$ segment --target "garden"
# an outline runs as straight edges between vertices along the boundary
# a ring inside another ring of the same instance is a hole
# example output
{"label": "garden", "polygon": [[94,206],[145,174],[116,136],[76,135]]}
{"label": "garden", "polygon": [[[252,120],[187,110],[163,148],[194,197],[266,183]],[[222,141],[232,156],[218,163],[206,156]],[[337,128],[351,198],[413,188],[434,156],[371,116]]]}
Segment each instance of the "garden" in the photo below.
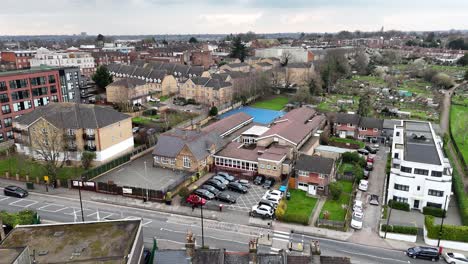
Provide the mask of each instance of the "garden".
{"label": "garden", "polygon": [[331,137],[329,140],[329,144],[332,145],[339,147],[350,148],[363,148],[365,147],[365,143],[359,140],[356,140],[351,138],[347,138]]}
{"label": "garden", "polygon": [[307,225],[317,202],[317,199],[312,197],[308,197],[305,191],[300,190],[296,189],[291,189],[290,192],[291,196],[289,200],[282,200],[277,209],[276,210],[276,216],[278,220],[285,222],[297,223]]}
{"label": "garden", "polygon": [[277,111],[282,110],[289,101],[289,99],[287,97],[283,96],[276,96],[276,97],[269,99],[258,101],[256,102],[252,105],[250,106],[257,108],[261,108],[271,110],[275,110]]}
{"label": "garden", "polygon": [[458,105],[452,105],[450,113],[450,125],[451,133],[455,142],[454,142],[462,155],[465,162],[468,161],[468,130],[465,128],[468,123],[468,106]]}
{"label": "garden", "polygon": [[359,96],[355,96],[336,94],[332,94],[334,95],[327,95],[326,97],[322,97],[322,101],[317,105],[317,110],[324,112],[328,112],[349,111],[357,111],[358,108]]}
{"label": "garden", "polygon": [[348,210],[348,206],[350,202],[352,195],[353,186],[353,182],[344,180],[339,180],[329,184],[330,196],[325,203],[322,208],[319,218],[322,219],[337,221],[345,221],[346,215]]}

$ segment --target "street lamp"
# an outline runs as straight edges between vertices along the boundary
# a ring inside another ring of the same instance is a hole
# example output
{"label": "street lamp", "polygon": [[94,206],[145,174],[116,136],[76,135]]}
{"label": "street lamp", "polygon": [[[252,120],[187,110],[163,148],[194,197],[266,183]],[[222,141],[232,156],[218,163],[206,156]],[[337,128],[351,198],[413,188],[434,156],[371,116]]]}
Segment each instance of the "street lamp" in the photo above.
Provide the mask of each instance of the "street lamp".
{"label": "street lamp", "polygon": [[446,195],[443,209],[443,213],[440,227],[439,231],[437,247],[439,247],[443,229],[444,220],[446,216],[446,206],[448,198],[449,195]]}
{"label": "street lamp", "polygon": [[201,220],[202,236],[202,250],[205,246],[204,245],[204,228],[203,221],[204,223],[203,219],[204,221],[203,216],[203,205],[202,203],[200,207],[201,209]]}
{"label": "street lamp", "polygon": [[84,215],[82,201],[81,190],[83,182],[85,179],[82,175],[81,180],[78,185],[79,189],[78,187],[79,193],[80,205],[82,220],[82,222],[86,221],[84,219]]}
{"label": "street lamp", "polygon": [[[145,175],[145,180],[148,181],[147,168],[147,163],[148,162],[144,161]],[[148,187],[146,187],[146,201],[150,200],[149,199],[148,194]]]}
{"label": "street lamp", "polygon": [[388,229],[389,225],[390,217],[391,217],[392,207],[390,205],[390,200],[387,204],[387,208],[390,207],[389,214],[387,218],[387,221],[385,230],[384,239],[386,239]]}

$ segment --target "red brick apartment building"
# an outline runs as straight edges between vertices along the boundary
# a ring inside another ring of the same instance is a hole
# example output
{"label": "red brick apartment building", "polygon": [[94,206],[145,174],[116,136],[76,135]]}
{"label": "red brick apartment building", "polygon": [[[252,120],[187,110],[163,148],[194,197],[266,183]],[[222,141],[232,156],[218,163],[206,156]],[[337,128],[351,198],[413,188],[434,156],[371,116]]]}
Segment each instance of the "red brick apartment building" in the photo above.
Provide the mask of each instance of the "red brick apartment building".
{"label": "red brick apartment building", "polygon": [[0,117],[0,142],[13,138],[12,124],[15,117],[31,112],[37,107],[49,104],[49,102],[57,102],[62,101],[59,72],[57,69],[31,69],[27,70],[20,70],[0,72],[0,104],[1,108]]}
{"label": "red brick apartment building", "polygon": [[30,68],[30,60],[36,53],[36,51],[25,50],[23,51],[2,51],[1,54],[1,61],[6,62],[14,63],[16,69],[26,69]]}

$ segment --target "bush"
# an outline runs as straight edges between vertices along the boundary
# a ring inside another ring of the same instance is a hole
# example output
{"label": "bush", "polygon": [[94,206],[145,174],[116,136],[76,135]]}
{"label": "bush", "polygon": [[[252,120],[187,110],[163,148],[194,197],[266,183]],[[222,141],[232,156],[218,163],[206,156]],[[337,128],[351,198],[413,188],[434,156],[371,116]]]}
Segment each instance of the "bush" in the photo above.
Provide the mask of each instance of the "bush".
{"label": "bush", "polygon": [[15,213],[10,213],[5,211],[1,211],[0,214],[0,218],[1,216],[4,225],[14,228],[18,225],[29,225],[34,224],[36,223],[37,213],[31,210],[25,210]]}
{"label": "bush", "polygon": [[285,199],[281,200],[275,212],[275,215],[278,220],[283,221],[284,221],[284,216],[287,208],[287,204],[285,200],[283,200]]}
{"label": "bush", "polygon": [[183,188],[182,186],[178,193],[178,194],[184,201],[190,194],[190,193],[189,189],[185,186]]}
{"label": "bush", "polygon": [[[457,167],[455,165],[453,168],[452,180],[452,184],[456,198],[457,198],[458,206],[462,223],[464,226],[468,226],[468,195],[465,193],[464,188],[464,184],[462,180],[462,177],[458,171]],[[450,160],[453,165],[453,158],[450,153],[450,152],[446,150],[445,152],[447,153]],[[447,144],[443,146],[447,148]]]}
{"label": "bush", "polygon": [[390,225],[383,224],[381,227],[381,231],[385,232],[386,231],[391,233],[395,233],[413,235],[417,235],[418,229],[417,227],[406,226]]}
{"label": "bush", "polygon": [[149,109],[144,111],[143,112],[143,116],[152,116],[157,115],[157,110],[155,109]]}
{"label": "bush", "polygon": [[[361,141],[353,139],[345,138],[333,137],[331,138],[330,139],[330,143],[339,143],[334,145],[351,148],[364,148],[366,144]],[[348,144],[350,145],[347,145]]]}
{"label": "bush", "polygon": [[333,200],[338,200],[343,191],[343,186],[338,182],[333,182],[329,184],[329,190]]}
{"label": "bush", "polygon": [[187,100],[187,104],[196,104],[196,103],[195,99],[191,98]]}
{"label": "bush", "polygon": [[[441,239],[444,240],[464,242],[468,242],[468,226],[460,226],[448,225],[444,224],[442,231]],[[425,216],[425,225],[427,232],[427,236],[432,239],[438,239],[439,237],[440,225],[434,225],[434,216]]]}
{"label": "bush", "polygon": [[429,215],[437,217],[444,217],[444,210],[443,210],[440,208],[433,207],[429,206],[425,206],[427,207],[423,207],[423,214],[425,215]]}
{"label": "bush", "polygon": [[308,216],[304,214],[299,214],[289,213],[284,215],[282,221],[284,222],[297,223],[305,225],[308,225],[309,223],[309,216]]}
{"label": "bush", "polygon": [[213,106],[213,108],[212,106],[209,112],[209,115],[212,116],[216,116],[218,114],[218,110],[217,107]]}
{"label": "bush", "polygon": [[408,203],[400,202],[392,200],[391,199],[388,203],[388,206],[394,209],[405,211],[410,211],[410,207]]}
{"label": "bush", "polygon": [[360,156],[357,152],[346,152],[342,154],[342,161],[346,163],[355,163],[359,165],[360,167],[364,167],[366,164],[366,160]]}

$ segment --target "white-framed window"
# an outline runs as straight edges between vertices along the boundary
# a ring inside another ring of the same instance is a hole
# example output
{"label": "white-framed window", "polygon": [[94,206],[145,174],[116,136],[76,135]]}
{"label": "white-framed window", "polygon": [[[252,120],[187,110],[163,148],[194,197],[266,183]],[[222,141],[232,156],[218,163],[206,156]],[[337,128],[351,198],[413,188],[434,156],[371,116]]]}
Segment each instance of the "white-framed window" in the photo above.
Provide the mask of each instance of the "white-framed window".
{"label": "white-framed window", "polygon": [[363,127],[359,127],[359,130],[362,131],[367,131],[367,128]]}
{"label": "white-framed window", "polygon": [[189,156],[183,156],[183,167],[188,168],[192,167],[191,166],[191,160]]}
{"label": "white-framed window", "polygon": [[168,164],[168,158],[164,157],[161,157],[161,163],[164,164]]}
{"label": "white-framed window", "polygon": [[354,124],[348,123],[347,126],[353,128],[354,126]]}
{"label": "white-framed window", "polygon": [[320,173],[319,176],[320,179],[324,179],[325,177],[325,175]]}
{"label": "white-framed window", "polygon": [[337,126],[341,126],[341,123],[337,122],[336,124]]}
{"label": "white-framed window", "polygon": [[378,132],[378,128],[374,128],[373,130],[374,132]]}
{"label": "white-framed window", "polygon": [[269,171],[271,169],[271,165],[268,164],[266,167]]}
{"label": "white-framed window", "polygon": [[175,160],[176,162],[175,157],[174,159],[170,159],[170,163],[171,165],[175,165]]}
{"label": "white-framed window", "polygon": [[308,184],[300,182],[298,184],[299,187],[308,187]]}
{"label": "white-framed window", "polygon": [[159,163],[159,156],[154,156],[154,161],[155,163]]}
{"label": "white-framed window", "polygon": [[260,164],[260,168],[264,169],[265,167],[265,165],[264,164]]}
{"label": "white-framed window", "polygon": [[324,187],[322,186],[318,186],[317,189],[320,190],[324,190]]}
{"label": "white-framed window", "polygon": [[304,171],[300,170],[298,172],[299,176],[308,177],[309,176],[309,172],[308,171]]}

